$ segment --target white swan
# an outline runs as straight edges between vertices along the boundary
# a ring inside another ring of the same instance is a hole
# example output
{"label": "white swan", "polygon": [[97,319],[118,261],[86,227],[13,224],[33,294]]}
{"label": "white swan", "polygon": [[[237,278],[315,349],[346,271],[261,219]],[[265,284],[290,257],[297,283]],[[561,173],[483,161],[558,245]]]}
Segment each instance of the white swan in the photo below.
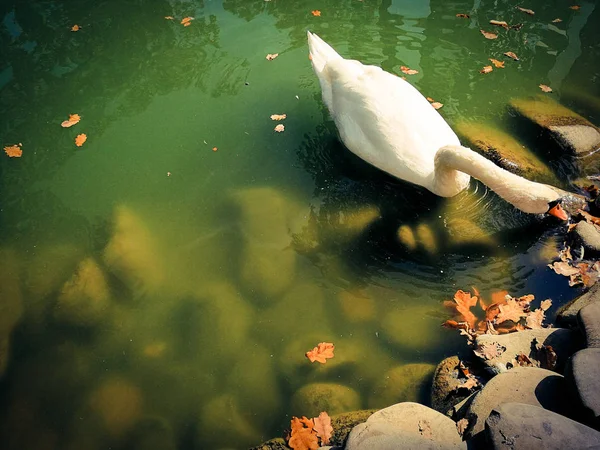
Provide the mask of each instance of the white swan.
{"label": "white swan", "polygon": [[312,67],[320,82],[323,100],[333,117],[343,142],[348,149],[372,165],[398,178],[424,187],[439,196],[448,197],[456,195],[467,187],[471,176],[478,179],[515,207],[525,212],[539,214],[548,213],[566,221],[569,217],[561,206],[562,197],[566,192],[554,187],[530,181],[507,171],[475,152],[461,145],[457,136],[442,117],[419,91],[406,81],[377,67],[342,58],[335,50],[315,34],[308,32],[308,42]]}

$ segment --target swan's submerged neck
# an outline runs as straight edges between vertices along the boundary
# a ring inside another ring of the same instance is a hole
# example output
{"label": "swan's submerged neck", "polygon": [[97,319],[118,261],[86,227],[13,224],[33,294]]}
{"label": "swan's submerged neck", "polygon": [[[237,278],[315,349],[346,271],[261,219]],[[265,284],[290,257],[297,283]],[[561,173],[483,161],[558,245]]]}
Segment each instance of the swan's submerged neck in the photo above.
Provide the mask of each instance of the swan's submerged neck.
{"label": "swan's submerged neck", "polygon": [[479,180],[490,188],[496,193],[517,208],[525,212],[542,214],[548,211],[548,203],[558,200],[561,196],[558,189],[554,189],[547,185],[533,182],[500,168],[488,159],[469,149],[461,146],[444,146],[436,153],[435,164],[436,179],[438,171],[442,177],[449,170],[453,169],[466,173]]}

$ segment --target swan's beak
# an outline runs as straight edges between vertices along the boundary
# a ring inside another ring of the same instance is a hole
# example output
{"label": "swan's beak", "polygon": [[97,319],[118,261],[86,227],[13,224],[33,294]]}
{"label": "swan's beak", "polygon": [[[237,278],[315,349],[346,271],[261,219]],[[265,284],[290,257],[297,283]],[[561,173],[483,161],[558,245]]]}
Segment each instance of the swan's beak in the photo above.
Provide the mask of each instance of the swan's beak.
{"label": "swan's beak", "polygon": [[569,219],[568,215],[562,207],[560,203],[557,203],[556,205],[549,209],[547,213],[565,221]]}

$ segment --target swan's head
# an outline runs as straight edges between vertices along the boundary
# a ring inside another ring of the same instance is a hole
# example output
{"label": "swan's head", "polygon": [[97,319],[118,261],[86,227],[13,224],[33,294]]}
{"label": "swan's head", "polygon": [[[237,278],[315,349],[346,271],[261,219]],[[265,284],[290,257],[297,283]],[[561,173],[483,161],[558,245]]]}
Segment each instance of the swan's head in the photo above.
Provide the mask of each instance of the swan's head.
{"label": "swan's head", "polygon": [[582,209],[586,206],[586,201],[584,197],[560,189],[553,186],[541,185],[539,189],[533,189],[532,196],[527,199],[530,203],[528,206],[536,209],[529,212],[551,215],[561,220],[568,220],[570,215],[575,213],[578,209]]}

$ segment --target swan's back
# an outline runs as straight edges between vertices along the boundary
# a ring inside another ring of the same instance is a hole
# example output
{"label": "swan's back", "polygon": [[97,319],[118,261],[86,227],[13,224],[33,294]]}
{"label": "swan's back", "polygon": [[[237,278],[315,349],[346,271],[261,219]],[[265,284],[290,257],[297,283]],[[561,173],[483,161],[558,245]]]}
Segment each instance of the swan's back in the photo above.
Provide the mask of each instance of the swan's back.
{"label": "swan's back", "polygon": [[375,66],[364,65],[357,61],[344,59],[316,35],[309,32],[308,37],[311,61],[321,84],[323,99],[337,126],[342,140],[348,149],[371,164],[399,178],[425,187],[439,195],[454,195],[468,185],[469,176],[461,174],[453,193],[440,192],[438,187],[434,185],[434,157],[439,148],[446,145],[460,145],[458,138],[446,122],[417,89],[404,80]]}

